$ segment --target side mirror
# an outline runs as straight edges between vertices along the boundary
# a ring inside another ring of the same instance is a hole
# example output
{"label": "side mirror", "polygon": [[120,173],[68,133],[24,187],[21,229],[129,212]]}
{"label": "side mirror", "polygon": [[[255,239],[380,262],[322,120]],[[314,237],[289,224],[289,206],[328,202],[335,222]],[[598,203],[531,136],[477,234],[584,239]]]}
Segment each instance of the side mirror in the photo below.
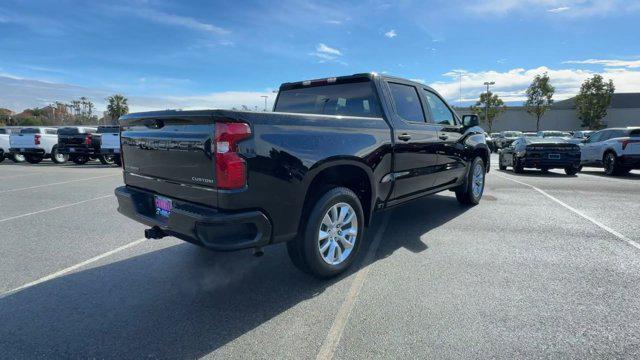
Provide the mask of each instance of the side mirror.
{"label": "side mirror", "polygon": [[473,114],[471,115],[463,115],[462,120],[463,126],[465,127],[469,127],[478,126],[479,124],[479,119],[478,115]]}
{"label": "side mirror", "polygon": [[587,143],[589,139],[587,138],[585,138],[581,140],[581,143]]}

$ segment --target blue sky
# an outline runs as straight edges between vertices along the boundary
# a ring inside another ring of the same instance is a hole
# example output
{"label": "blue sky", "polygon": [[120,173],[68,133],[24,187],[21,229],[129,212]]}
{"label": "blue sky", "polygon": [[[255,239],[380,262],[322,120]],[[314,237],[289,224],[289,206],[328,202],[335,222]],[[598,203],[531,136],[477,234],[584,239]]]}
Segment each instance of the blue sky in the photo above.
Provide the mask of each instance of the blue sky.
{"label": "blue sky", "polygon": [[525,88],[535,74],[547,71],[558,90],[558,100],[573,95],[585,78],[597,72],[613,79],[619,92],[640,91],[640,29],[637,24],[640,13],[640,0],[543,0],[411,1],[204,1],[132,0],[120,2],[28,1],[2,0],[0,4],[0,105],[17,110],[27,106],[41,106],[53,100],[68,101],[72,97],[88,94],[100,108],[106,95],[116,92],[127,94],[134,110],[174,107],[190,108],[259,105],[263,94],[269,95],[281,82],[373,71],[419,80],[432,85],[453,103],[473,101],[482,90],[482,83],[487,80],[497,81],[495,90],[509,102],[521,101]]}

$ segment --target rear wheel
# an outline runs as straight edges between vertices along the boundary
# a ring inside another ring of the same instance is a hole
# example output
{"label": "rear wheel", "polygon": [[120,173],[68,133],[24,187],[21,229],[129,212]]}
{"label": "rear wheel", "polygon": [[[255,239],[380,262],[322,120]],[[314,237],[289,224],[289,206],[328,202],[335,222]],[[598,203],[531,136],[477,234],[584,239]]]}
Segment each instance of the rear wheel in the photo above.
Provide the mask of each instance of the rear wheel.
{"label": "rear wheel", "polygon": [[51,156],[52,161],[57,164],[62,164],[67,162],[69,157],[65,154],[60,154],[57,149],[58,148],[54,148],[52,151]]}
{"label": "rear wheel", "polygon": [[518,157],[514,155],[513,158],[513,167],[514,173],[522,173],[524,169]]}
{"label": "rear wheel", "polygon": [[13,156],[11,156],[11,160],[16,163],[22,163],[26,161],[26,159],[24,155],[18,154],[13,154]]}
{"label": "rear wheel", "polygon": [[364,221],[362,206],[356,194],[348,188],[336,187],[327,192],[315,202],[303,230],[299,236],[287,244],[288,253],[294,265],[303,271],[321,278],[327,278],[335,276],[345,271],[353,262],[357,255],[363,237]]}
{"label": "rear wheel", "polygon": [[621,167],[615,153],[611,152],[608,152],[604,154],[603,161],[605,172],[605,174],[610,175],[616,175],[620,174],[621,168]]}
{"label": "rear wheel", "polygon": [[115,163],[115,156],[111,155],[100,155],[98,159],[104,165],[111,165]]}
{"label": "rear wheel", "polygon": [[455,192],[457,200],[462,204],[469,205],[476,205],[479,203],[484,191],[485,177],[486,173],[485,169],[484,162],[480,157],[476,157],[472,162],[465,184],[460,188],[458,188]]}
{"label": "rear wheel", "polygon": [[120,156],[116,155],[114,159],[114,162],[117,166],[122,167],[122,162]]}
{"label": "rear wheel", "polygon": [[564,169],[566,174],[571,176],[575,175],[580,171],[580,167],[573,166],[569,166]]}
{"label": "rear wheel", "polygon": [[88,162],[89,161],[89,157],[88,156],[80,155],[81,156],[76,156],[72,158],[72,160],[75,164],[80,165],[82,165]]}
{"label": "rear wheel", "polygon": [[40,163],[43,159],[43,156],[37,155],[26,155],[25,157],[27,162],[28,162],[31,164],[36,164]]}
{"label": "rear wheel", "polygon": [[4,161],[6,157],[6,154],[5,156],[4,151],[0,150],[0,163]]}

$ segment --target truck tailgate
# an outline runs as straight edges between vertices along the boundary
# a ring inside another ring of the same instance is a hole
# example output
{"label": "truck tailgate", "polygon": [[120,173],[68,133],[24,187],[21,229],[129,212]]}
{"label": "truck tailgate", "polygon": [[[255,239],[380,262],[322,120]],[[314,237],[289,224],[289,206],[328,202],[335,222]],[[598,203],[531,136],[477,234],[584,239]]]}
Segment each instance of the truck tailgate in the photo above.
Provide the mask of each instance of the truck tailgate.
{"label": "truck tailgate", "polygon": [[10,142],[11,148],[33,148],[37,147],[35,144],[34,134],[12,134],[10,137]]}
{"label": "truck tailgate", "polygon": [[104,133],[102,134],[101,135],[101,148],[106,149],[116,149],[120,147],[120,143],[119,136],[118,134]]}
{"label": "truck tailgate", "polygon": [[164,116],[158,117],[128,119],[124,121],[121,136],[124,171],[135,176],[150,178],[185,185],[193,185],[198,187],[215,188],[215,158],[212,152],[212,142],[215,127],[212,118],[208,116]]}

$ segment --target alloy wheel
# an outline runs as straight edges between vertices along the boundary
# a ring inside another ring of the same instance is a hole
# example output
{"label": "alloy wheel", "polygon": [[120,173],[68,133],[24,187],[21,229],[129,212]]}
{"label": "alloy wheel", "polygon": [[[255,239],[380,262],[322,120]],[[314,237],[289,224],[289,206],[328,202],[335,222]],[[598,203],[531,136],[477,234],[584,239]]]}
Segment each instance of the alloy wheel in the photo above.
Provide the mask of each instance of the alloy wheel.
{"label": "alloy wheel", "polygon": [[355,210],[349,204],[341,202],[330,207],[324,216],[318,232],[318,249],[324,261],[331,265],[337,265],[345,261],[350,255],[355,245],[358,233],[358,222]]}

